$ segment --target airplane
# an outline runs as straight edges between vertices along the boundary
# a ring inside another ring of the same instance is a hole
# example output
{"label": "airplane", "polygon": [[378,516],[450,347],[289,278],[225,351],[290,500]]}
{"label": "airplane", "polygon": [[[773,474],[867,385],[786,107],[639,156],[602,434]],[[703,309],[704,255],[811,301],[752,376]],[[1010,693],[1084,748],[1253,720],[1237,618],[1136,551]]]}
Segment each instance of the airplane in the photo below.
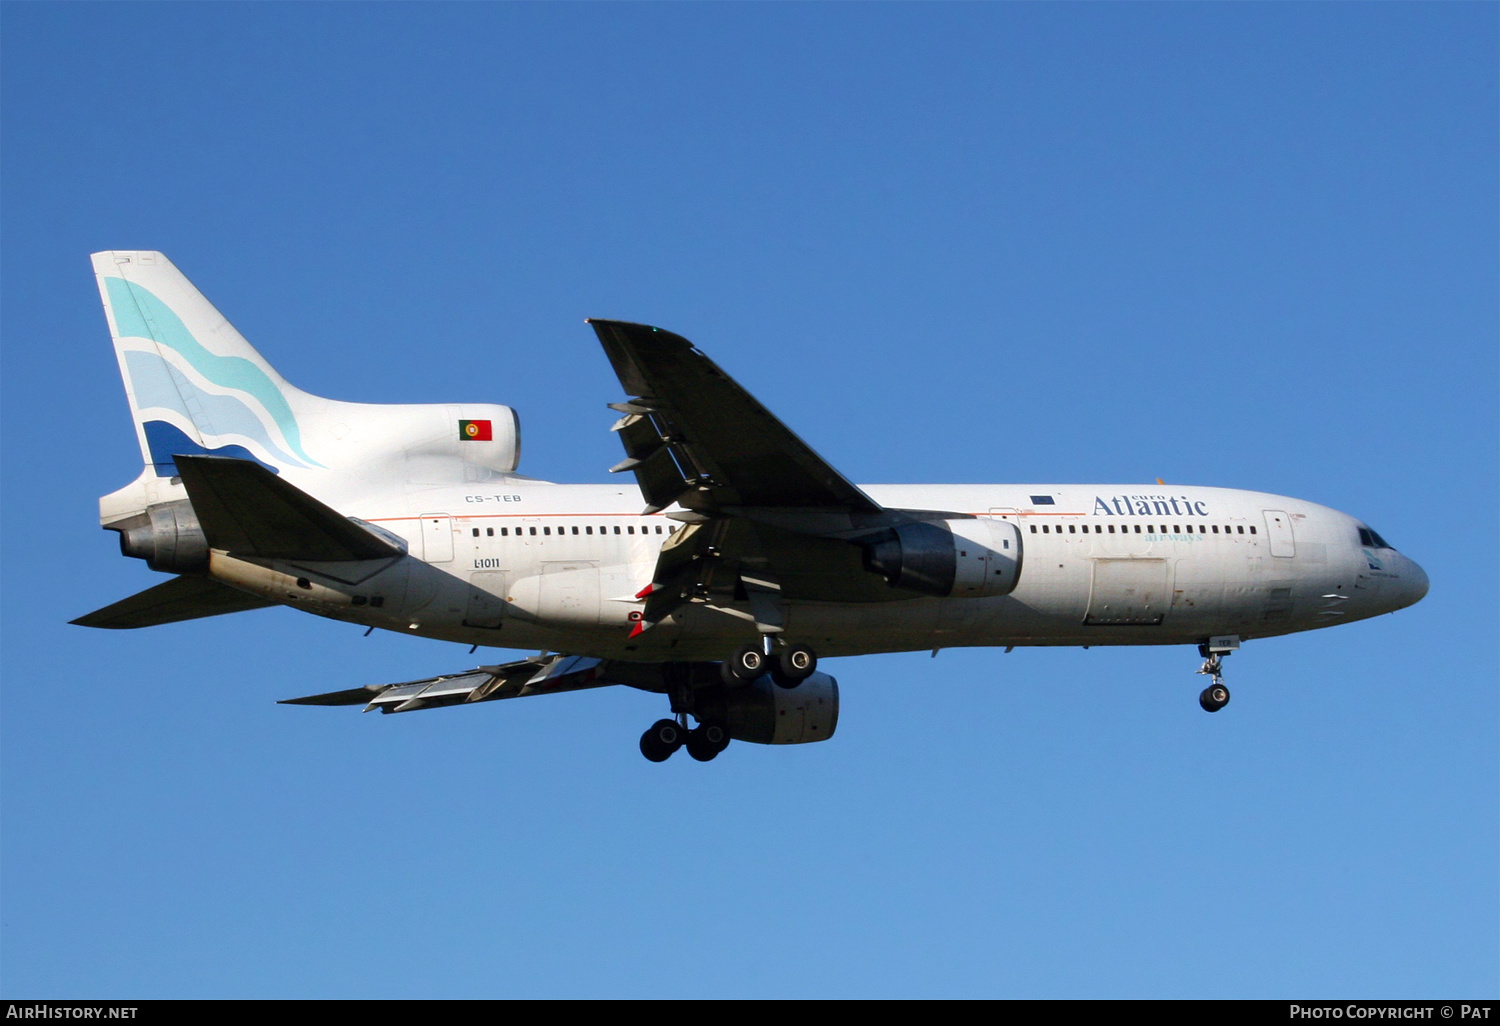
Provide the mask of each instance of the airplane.
{"label": "airplane", "polygon": [[96,628],[137,628],[280,605],[359,625],[479,647],[539,650],[536,656],[413,681],[361,686],[283,701],[397,713],[617,685],[665,695],[670,711],[640,737],[641,754],[660,763],[684,746],[694,760],[711,761],[734,740],[766,744],[819,743],[836,733],[839,684],[819,668],[819,658],[975,646],[1192,645],[1200,650],[1203,710],[1216,713],[1229,702],[1222,661],[1244,642],[1351,622],[1409,607],[1428,592],[1427,574],[1360,519],[1291,497],[1224,488],[1153,485],[853,485],[688,340],[654,326],[589,319],[626,396],[611,405],[625,458],[611,469],[634,484],[558,484],[519,475],[520,422],[513,408],[494,404],[373,405],[335,401],[301,391],[284,380],[162,253],[107,250],[91,257],[145,464],[136,481],[100,499],[100,525],[119,534],[120,550],[171,579],[71,622]]}

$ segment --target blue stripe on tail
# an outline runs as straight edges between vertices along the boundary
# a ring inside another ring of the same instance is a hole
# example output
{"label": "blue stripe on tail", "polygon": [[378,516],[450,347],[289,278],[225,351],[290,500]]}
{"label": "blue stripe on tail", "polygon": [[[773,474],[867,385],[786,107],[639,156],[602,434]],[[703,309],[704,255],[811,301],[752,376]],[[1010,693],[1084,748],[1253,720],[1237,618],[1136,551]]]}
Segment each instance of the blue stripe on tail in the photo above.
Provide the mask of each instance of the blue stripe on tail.
{"label": "blue stripe on tail", "polygon": [[193,441],[180,429],[166,421],[153,420],[145,422],[143,426],[155,473],[160,477],[170,477],[178,475],[174,455],[214,455],[249,460],[279,475],[279,469],[257,458],[245,447],[238,445],[229,445],[209,449]]}

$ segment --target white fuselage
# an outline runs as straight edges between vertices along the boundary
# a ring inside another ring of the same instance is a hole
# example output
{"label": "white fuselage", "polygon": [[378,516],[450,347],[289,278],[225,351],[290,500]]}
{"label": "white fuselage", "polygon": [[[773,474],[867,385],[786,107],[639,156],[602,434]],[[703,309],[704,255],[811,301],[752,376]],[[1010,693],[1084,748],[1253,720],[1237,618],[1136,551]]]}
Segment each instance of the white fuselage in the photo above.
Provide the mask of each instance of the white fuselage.
{"label": "white fuselage", "polygon": [[[1219,488],[1124,485],[865,486],[866,494],[886,508],[945,511],[1011,521],[1019,528],[1022,551],[1018,586],[1008,595],[985,598],[914,597],[872,602],[786,602],[784,635],[830,656],[963,646],[1183,644],[1218,636],[1263,637],[1313,629],[1390,612],[1419,600],[1428,587],[1421,567],[1393,550],[1361,545],[1359,520],[1327,507],[1272,494]],[[643,662],[715,659],[756,632],[750,618],[706,605],[690,605],[649,631],[630,637],[662,546],[681,525],[666,514],[641,515],[641,495],[632,487],[553,484],[516,477],[481,485],[411,490],[399,497],[342,504],[344,511],[404,538],[410,553],[379,568],[306,564],[258,566],[215,554],[210,572],[228,583],[321,615],[465,644],[560,651]]]}

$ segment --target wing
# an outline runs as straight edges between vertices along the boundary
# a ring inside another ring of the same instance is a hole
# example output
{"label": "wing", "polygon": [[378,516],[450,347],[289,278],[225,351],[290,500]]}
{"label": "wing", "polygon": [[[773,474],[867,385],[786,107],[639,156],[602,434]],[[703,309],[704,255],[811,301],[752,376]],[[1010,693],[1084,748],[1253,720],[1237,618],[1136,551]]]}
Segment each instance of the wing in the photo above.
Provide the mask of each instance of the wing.
{"label": "wing", "polygon": [[878,513],[882,508],[840,474],[736,382],[684,338],[658,328],[618,321],[590,320],[630,400],[615,407],[627,415],[617,425],[628,458],[614,470],[634,470],[653,513],[675,502],[692,509],[763,507],[845,513]]}
{"label": "wing", "polygon": [[484,666],[459,673],[397,684],[373,685],[328,693],[284,700],[277,704],[337,706],[364,705],[367,712],[378,708],[382,713],[404,712],[479,702],[581,690],[606,686],[616,683],[605,676],[603,660],[585,657],[553,655],[492,666]]}
{"label": "wing", "polygon": [[912,511],[884,509],[843,476],[685,338],[654,327],[617,321],[589,320],[630,399],[611,406],[626,415],[615,424],[627,457],[611,470],[635,472],[650,514],[679,503],[686,512],[667,514],[689,525],[663,547],[651,584],[637,595],[647,601],[632,634],[639,634],[691,602],[752,622],[763,633],[782,631],[784,599],[873,603],[912,597],[912,593],[893,588],[865,566],[860,541],[914,518]]}

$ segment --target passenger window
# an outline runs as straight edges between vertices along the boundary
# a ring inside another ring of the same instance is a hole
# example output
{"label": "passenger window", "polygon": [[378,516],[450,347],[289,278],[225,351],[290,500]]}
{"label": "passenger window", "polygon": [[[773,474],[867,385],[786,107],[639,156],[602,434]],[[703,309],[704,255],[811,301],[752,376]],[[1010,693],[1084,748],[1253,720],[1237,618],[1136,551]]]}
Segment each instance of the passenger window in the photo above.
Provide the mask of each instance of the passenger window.
{"label": "passenger window", "polygon": [[1255,526],[1251,525],[1249,531],[1250,529],[1250,534],[1254,535],[1257,534],[1257,530]]}
{"label": "passenger window", "polygon": [[479,537],[480,533],[479,529],[477,527],[472,529],[472,537]]}
{"label": "passenger window", "polygon": [[621,529],[617,524],[613,529],[614,534],[617,535],[621,534]]}
{"label": "passenger window", "polygon": [[1244,534],[1244,527],[1241,525],[1236,528],[1238,534]]}
{"label": "passenger window", "polygon": [[635,532],[635,528],[632,526],[627,526],[627,534],[633,535]]}
{"label": "passenger window", "polygon": [[1142,530],[1141,525],[1134,525],[1134,533],[1140,534]]}
{"label": "passenger window", "polygon": [[576,536],[580,533],[578,526],[573,526],[571,529],[571,533]]}
{"label": "passenger window", "polygon": [[529,532],[530,536],[537,536],[537,530],[535,526],[529,527]]}
{"label": "passenger window", "polygon": [[1034,525],[1030,525],[1030,533],[1037,533],[1038,527]]}
{"label": "passenger window", "polygon": [[655,527],[655,533],[660,536],[663,532],[663,528],[659,525]]}
{"label": "passenger window", "polygon": [[593,530],[592,526],[585,526],[585,535],[593,535]]}
{"label": "passenger window", "polygon": [[486,528],[486,537],[493,537],[495,532],[494,533],[494,528]]}
{"label": "passenger window", "polygon": [[1108,526],[1108,533],[1115,534],[1115,526],[1112,524]]}
{"label": "passenger window", "polygon": [[1218,525],[1212,525],[1212,533],[1217,534],[1219,533],[1219,529]]}

